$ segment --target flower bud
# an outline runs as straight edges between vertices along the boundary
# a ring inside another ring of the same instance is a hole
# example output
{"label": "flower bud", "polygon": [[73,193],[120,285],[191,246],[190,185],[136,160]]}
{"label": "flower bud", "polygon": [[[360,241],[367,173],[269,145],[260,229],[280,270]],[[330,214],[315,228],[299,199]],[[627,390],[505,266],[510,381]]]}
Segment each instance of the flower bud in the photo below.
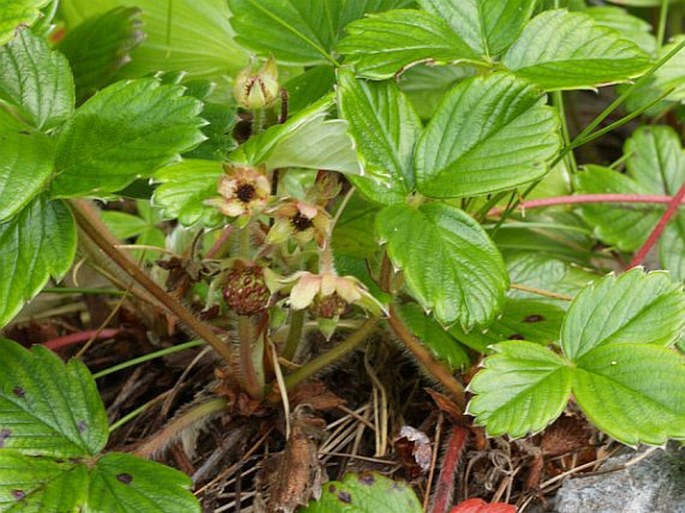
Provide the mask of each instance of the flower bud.
{"label": "flower bud", "polygon": [[274,58],[270,57],[258,71],[254,71],[253,67],[250,66],[239,73],[235,80],[234,93],[236,100],[240,106],[246,109],[262,109],[270,106],[275,102],[279,95],[280,89],[280,85],[278,81],[278,70]]}

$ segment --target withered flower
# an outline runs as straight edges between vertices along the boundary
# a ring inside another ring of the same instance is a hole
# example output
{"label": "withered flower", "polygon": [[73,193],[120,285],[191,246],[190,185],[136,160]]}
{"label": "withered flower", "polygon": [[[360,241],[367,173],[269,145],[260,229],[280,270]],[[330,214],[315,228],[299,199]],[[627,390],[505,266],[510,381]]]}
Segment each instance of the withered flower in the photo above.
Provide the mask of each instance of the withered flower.
{"label": "withered flower", "polygon": [[218,191],[220,197],[207,200],[205,204],[217,207],[222,213],[228,216],[249,219],[253,214],[258,213],[265,207],[270,196],[271,186],[266,176],[264,167],[255,168],[240,166],[226,165],[224,169],[226,173],[218,181]]}
{"label": "withered flower", "polygon": [[305,244],[314,238],[319,246],[323,245],[329,229],[331,220],[329,215],[322,207],[297,200],[288,200],[268,212],[276,218],[275,223],[271,228],[267,237],[267,242],[274,244],[279,244],[291,238],[295,240],[300,244]]}
{"label": "withered flower", "polygon": [[[305,271],[300,271],[281,281],[286,284],[293,283],[289,300],[291,308],[295,310],[303,309],[307,307],[319,305],[333,297],[334,299],[328,306],[340,305],[338,299],[348,305],[355,304],[375,315],[381,315],[385,310],[384,306],[377,300],[359,280],[351,276],[340,277],[330,272],[319,274],[315,274]],[[333,313],[335,317],[335,309],[331,309]]]}

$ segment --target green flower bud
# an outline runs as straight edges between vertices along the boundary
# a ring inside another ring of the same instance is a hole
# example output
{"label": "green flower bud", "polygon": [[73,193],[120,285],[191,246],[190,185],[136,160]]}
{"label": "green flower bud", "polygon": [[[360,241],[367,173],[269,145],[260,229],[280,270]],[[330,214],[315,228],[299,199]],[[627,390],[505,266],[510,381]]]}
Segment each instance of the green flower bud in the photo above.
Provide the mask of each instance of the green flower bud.
{"label": "green flower bud", "polygon": [[265,108],[271,106],[277,100],[280,90],[280,85],[278,81],[278,70],[274,59],[271,56],[256,73],[251,65],[239,73],[235,80],[234,93],[236,100],[241,107],[252,110]]}

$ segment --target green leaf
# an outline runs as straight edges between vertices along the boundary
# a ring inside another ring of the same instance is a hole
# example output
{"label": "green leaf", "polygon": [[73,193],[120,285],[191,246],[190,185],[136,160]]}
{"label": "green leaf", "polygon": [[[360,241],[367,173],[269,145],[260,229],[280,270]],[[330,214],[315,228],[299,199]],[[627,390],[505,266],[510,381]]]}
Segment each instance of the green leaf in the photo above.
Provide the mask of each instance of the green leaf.
{"label": "green leaf", "polygon": [[201,102],[183,95],[183,87],[174,85],[161,85],[156,79],[140,79],[115,83],[101,91],[84,104],[66,126],[59,138],[56,161],[57,175],[51,189],[53,197],[68,197],[92,194],[106,194],[121,189],[137,178],[150,176],[154,171],[177,158],[179,153],[190,150],[205,139],[199,128],[201,120],[198,116],[201,109]]}
{"label": "green leaf", "polygon": [[564,352],[570,359],[577,360],[597,347],[609,344],[624,343],[639,343],[660,345],[664,346],[674,344],[680,339],[685,321],[685,295],[681,286],[671,281],[667,273],[659,272],[645,273],[637,267],[618,276],[610,275],[588,286],[577,295],[569,308],[561,330],[561,345]]}
{"label": "green leaf", "polygon": [[115,237],[122,240],[137,236],[147,229],[149,225],[145,220],[137,216],[123,212],[110,210],[101,212],[102,219]]}
{"label": "green leaf", "polygon": [[67,57],[72,68],[79,103],[103,87],[111,83],[120,69],[131,61],[130,52],[144,40],[145,34],[141,29],[142,22],[140,18],[141,10],[136,7],[125,7],[119,6],[101,14],[89,18],[72,30],[67,31],[65,37],[57,44],[57,49]]}
{"label": "green leaf", "polygon": [[50,277],[58,280],[69,270],[76,251],[76,227],[70,212],[62,201],[49,201],[42,197],[37,197],[21,211],[10,219],[0,224],[0,312],[0,327],[6,325],[18,312],[25,303],[39,293]]}
{"label": "green leaf", "polygon": [[456,339],[473,348],[482,352],[487,352],[487,347],[507,340],[524,340],[537,343],[546,344],[555,342],[558,338],[564,315],[564,310],[558,306],[538,300],[526,299],[507,299],[504,305],[502,315],[496,319],[482,331],[474,330],[465,333],[459,326],[450,327],[450,332]]}
{"label": "green leaf", "polygon": [[487,357],[483,363],[485,368],[474,377],[468,389],[477,395],[468,404],[467,413],[475,416],[475,424],[486,427],[487,435],[494,436],[507,434],[515,439],[541,430],[560,415],[567,403],[571,392],[572,372],[566,361],[547,348],[528,342],[519,341],[501,343],[494,347],[496,354]]}
{"label": "green leaf", "polygon": [[362,195],[354,194],[348,203],[334,227],[332,245],[336,256],[341,255],[357,257],[363,259],[371,258],[375,254],[379,252],[379,246],[370,234],[374,233],[375,220],[380,208],[377,204],[369,202]]}
{"label": "green leaf", "polygon": [[[627,171],[623,174],[601,168],[590,167],[585,171],[576,175],[576,191],[585,193],[651,194],[673,196],[685,180],[685,154],[677,134],[672,128],[664,126],[645,126],[637,129],[626,143],[624,149]],[[580,206],[583,217],[595,228],[595,232],[600,239],[627,251],[635,250],[642,245],[664,212],[665,205],[608,203]],[[677,250],[685,244],[685,212],[679,211],[677,216],[667,226],[666,232],[659,242],[659,250],[663,267],[673,271],[676,277],[681,280],[685,278],[682,266],[682,254]]]}
{"label": "green leaf", "polygon": [[413,66],[401,75],[398,83],[402,91],[410,100],[419,115],[423,120],[432,118],[444,96],[458,82],[475,74],[474,69],[460,66],[433,66],[424,64]]}
{"label": "green leaf", "polygon": [[[673,89],[665,99],[672,101],[681,102],[685,101],[685,75],[682,70],[685,65],[685,49],[681,49],[654,73],[654,84],[658,91],[664,93],[669,90]],[[661,59],[674,50],[677,45],[682,43],[684,36],[680,36],[674,37],[671,43],[662,46],[657,57]]]}
{"label": "green leaf", "polygon": [[441,326],[430,316],[425,314],[423,310],[415,303],[411,303],[400,306],[399,310],[401,317],[412,333],[427,347],[433,352],[436,357],[445,362],[453,369],[465,369],[470,363],[470,359],[460,342]]}
{"label": "green leaf", "polygon": [[201,115],[201,117],[209,123],[202,130],[207,139],[197,147],[191,151],[184,154],[184,158],[193,159],[201,159],[225,161],[230,153],[237,147],[237,142],[233,137],[233,133],[237,119],[238,119],[235,107],[230,107],[224,104],[205,102]]}
{"label": "green leaf", "polygon": [[288,92],[288,108],[291,113],[295,113],[300,111],[329,93],[331,93],[336,82],[335,70],[332,66],[320,65],[311,68],[303,73],[296,76],[290,80],[283,86]]}
{"label": "green leaf", "polygon": [[234,41],[234,33],[229,22],[230,12],[226,0],[175,0],[171,1],[149,0],[137,0],[133,2],[126,0],[60,0],[60,10],[70,30],[88,18],[102,14],[117,7],[134,5],[142,10],[142,19],[146,36],[145,41],[131,52],[132,61],[123,70],[124,74],[131,77],[139,77],[161,71],[183,71],[193,78],[221,78],[228,74],[234,75],[249,63],[248,54]]}
{"label": "green leaf", "polygon": [[338,26],[334,19],[340,11],[343,0],[333,0],[318,2],[311,2],[307,0],[272,0],[268,1],[246,0],[228,0],[233,16],[230,21],[237,34],[236,41],[245,47],[257,51],[260,55],[267,56],[272,53],[282,62],[297,65],[312,65],[324,63],[335,63],[331,50],[337,37]]}
{"label": "green leaf", "polygon": [[147,461],[129,454],[111,453],[101,457],[92,473],[88,495],[88,511],[115,511],[123,513],[147,512],[172,513],[192,513],[201,511],[200,504],[189,490],[192,484],[190,478],[179,471],[152,461]]}
{"label": "green leaf", "polygon": [[283,124],[276,125],[249,140],[229,156],[229,160],[234,163],[256,166],[263,163],[269,168],[273,169],[277,168],[296,167],[312,169],[324,169],[358,175],[361,171],[352,140],[348,134],[347,121],[335,119],[326,119],[333,104],[333,99],[330,94],[296,114]]}
{"label": "green leaf", "polygon": [[492,242],[477,222],[457,208],[439,203],[428,203],[416,210],[403,204],[388,206],[377,216],[376,229],[382,241],[388,243],[387,252],[394,265],[403,270],[408,288],[425,310],[433,311],[436,319],[442,323],[451,323],[458,321],[467,330],[476,324],[484,325],[492,320],[501,307],[508,284],[508,279],[501,256]]}
{"label": "green leaf", "polygon": [[96,454],[104,448],[108,437],[106,413],[94,381],[85,365],[78,360],[71,360],[66,366],[52,351],[36,345],[30,352],[13,341],[0,339],[0,352],[3,356],[2,371],[0,378],[0,423],[2,433],[3,447],[17,450],[25,454],[53,456],[59,458],[70,458]]}
{"label": "green leaf", "polygon": [[[594,227],[594,233],[597,238],[606,243],[614,245],[619,249],[625,251],[633,251],[640,247],[658,221],[661,215],[661,206],[646,204],[624,203],[612,203],[610,204],[586,204],[579,207],[582,216],[588,224]],[[587,166],[583,171],[574,176],[574,181],[576,188],[576,192],[592,194],[598,193],[639,194],[647,192],[630,176],[611,169],[597,166]]]}
{"label": "green leaf", "polygon": [[589,419],[603,431],[625,444],[636,446],[639,442],[661,446],[670,438],[685,439],[685,357],[672,350],[650,345],[621,343],[604,345],[593,349],[577,360],[573,375],[573,393],[577,402]]}
{"label": "green leaf", "polygon": [[403,202],[414,189],[413,162],[414,147],[422,129],[421,123],[412,106],[396,85],[389,81],[377,83],[358,80],[349,72],[343,71],[338,74],[338,102],[341,115],[348,121],[350,133],[357,149],[365,173],[363,176],[351,177],[352,182],[369,198],[383,204]]}
{"label": "green leaf", "polygon": [[651,33],[651,25],[642,19],[629,13],[624,9],[618,7],[606,6],[592,7],[583,12],[592,17],[598,25],[606,26],[615,30],[622,34],[625,38],[634,42],[645,52],[651,55],[656,51],[657,47],[656,39]]}
{"label": "green leaf", "polygon": [[627,81],[642,74],[650,65],[649,57],[633,42],[622,37],[620,33],[596,23],[591,16],[581,13],[574,13],[561,9],[543,12],[527,24],[520,36],[503,58],[503,63],[518,75],[540,85],[547,90],[580,89]]}
{"label": "green leaf", "polygon": [[404,483],[391,480],[378,473],[364,473],[360,474],[348,473],[342,481],[330,481],[324,485],[321,498],[312,502],[299,513],[379,513],[421,513],[423,509],[418,499],[410,486]]}
{"label": "green leaf", "polygon": [[537,88],[505,72],[465,80],[457,85],[444,99],[437,112],[426,128],[417,145],[415,166],[418,191],[427,196],[439,198],[458,197],[489,193],[512,188],[542,177],[548,171],[549,161],[558,153],[561,143],[556,112],[545,104],[545,97]]}
{"label": "green leaf", "polygon": [[669,224],[661,237],[659,245],[659,253],[662,264],[673,276],[677,280],[681,282],[685,281],[685,216],[681,212],[678,217]]}
{"label": "green leaf", "polygon": [[3,45],[12,39],[18,26],[23,25],[31,26],[40,16],[40,9],[50,3],[51,0],[0,0],[0,45]]}
{"label": "green leaf", "polygon": [[153,197],[154,204],[161,208],[165,216],[170,219],[177,218],[180,223],[186,226],[198,224],[209,227],[218,225],[223,217],[215,207],[209,206],[204,203],[208,199],[218,196],[217,184],[223,173],[221,163],[214,161],[192,160],[184,160],[178,163],[162,168],[154,174],[154,180],[162,184],[155,189]]}
{"label": "green leaf", "polygon": [[234,15],[230,22],[237,33],[236,39],[239,43],[265,57],[272,54],[281,62],[297,65],[336,64],[333,49],[345,25],[367,13],[387,10],[406,5],[408,0],[329,0],[314,2],[306,0],[229,0],[229,4]]}
{"label": "green leaf", "polygon": [[27,127],[13,121],[5,111],[0,110],[0,222],[9,218],[19,211],[34,197],[39,193],[51,175],[55,151],[52,140],[43,134],[26,130]]}
{"label": "green leaf", "polygon": [[437,63],[462,62],[478,62],[478,56],[451,28],[442,18],[430,13],[416,10],[402,9],[375,15],[356,21],[347,26],[349,36],[339,42],[338,50],[346,56],[346,62],[354,65],[357,73],[362,77],[379,80],[389,78],[412,64],[427,61]]}
{"label": "green leaf", "polygon": [[457,2],[449,0],[419,0],[419,4],[426,10],[444,18],[458,35],[478,54],[490,57],[496,57],[510,46],[532,14],[537,0],[461,0]]}
{"label": "green leaf", "polygon": [[49,511],[68,513],[79,511],[79,506],[85,503],[88,485],[88,470],[85,464],[76,465],[72,462],[25,455],[13,450],[3,449],[0,453],[0,511],[7,513],[41,513]]}
{"label": "green leaf", "polygon": [[22,118],[36,128],[46,130],[59,125],[72,115],[74,107],[74,85],[68,61],[59,53],[51,50],[43,39],[25,29],[20,31],[18,36],[8,44],[0,49],[0,99],[15,107]]}

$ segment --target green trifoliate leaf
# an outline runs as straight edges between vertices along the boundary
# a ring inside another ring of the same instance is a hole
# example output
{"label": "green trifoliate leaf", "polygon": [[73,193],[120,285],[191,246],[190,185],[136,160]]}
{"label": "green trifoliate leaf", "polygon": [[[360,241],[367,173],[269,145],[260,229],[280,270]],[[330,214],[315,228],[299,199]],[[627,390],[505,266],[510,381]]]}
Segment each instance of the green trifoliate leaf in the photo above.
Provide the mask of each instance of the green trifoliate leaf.
{"label": "green trifoliate leaf", "polygon": [[620,7],[604,6],[600,7],[591,7],[583,12],[592,17],[597,24],[611,28],[619,32],[626,38],[634,42],[645,52],[649,54],[654,53],[657,47],[656,39],[651,33],[651,25],[642,19],[629,13]]}
{"label": "green trifoliate leaf", "polygon": [[542,177],[548,170],[549,162],[559,151],[561,141],[558,131],[558,116],[546,103],[543,93],[525,81],[506,73],[497,73],[463,81],[448,93],[418,142],[415,161],[417,188],[425,196],[440,198],[471,196],[509,189]]}
{"label": "green trifoliate leaf", "polygon": [[374,513],[378,512],[389,513],[421,513],[423,509],[413,490],[407,484],[394,481],[376,473],[369,473],[355,474],[351,473],[346,475],[342,481],[331,481],[325,484],[320,499],[312,502],[306,507],[302,509],[300,513]]}
{"label": "green trifoliate leaf", "polygon": [[642,443],[662,445],[670,438],[685,439],[685,357],[672,350],[651,345],[622,343],[604,345],[593,349],[577,360],[573,373],[573,393],[577,402],[589,419],[603,431],[622,442],[631,445]]}
{"label": "green trifoliate leaf", "polygon": [[198,127],[204,122],[198,117],[202,103],[192,98],[183,96],[183,87],[174,85],[162,85],[154,78],[118,82],[99,92],[84,104],[66,126],[58,141],[56,164],[57,175],[53,183],[51,192],[53,196],[66,197],[94,194],[107,194],[123,188],[137,178],[148,177],[156,170],[177,158],[179,154],[194,147],[205,139]]}
{"label": "green trifoliate leaf", "polygon": [[458,35],[478,54],[490,57],[495,57],[508,48],[518,35],[524,25],[532,15],[537,0],[461,0],[457,2],[450,0],[419,0],[419,4],[426,10],[444,18]]}
{"label": "green trifoliate leaf", "polygon": [[131,61],[130,51],[143,41],[145,35],[141,28],[140,9],[136,7],[124,7],[120,6],[88,19],[72,30],[68,31],[57,47],[68,59],[73,71],[78,101],[80,102],[111,82],[121,68]]}
{"label": "green trifoliate leaf", "polygon": [[69,63],[63,55],[50,49],[45,40],[24,28],[14,40],[0,49],[0,100],[11,104],[26,122],[39,129],[46,130],[59,125],[72,115],[74,107],[74,85]]}
{"label": "green trifoliate leaf", "polygon": [[350,22],[361,17],[366,13],[383,11],[407,5],[408,0],[329,0],[314,2],[307,0],[230,0],[229,4],[233,14],[231,23],[237,34],[236,39],[239,43],[265,57],[272,54],[281,62],[299,65],[330,64],[335,63],[333,50],[345,26]]}
{"label": "green trifoliate leaf", "polygon": [[111,453],[99,459],[97,465],[91,472],[86,511],[115,511],[123,513],[147,512],[154,513],[198,513],[202,510],[197,500],[189,490],[192,484],[190,478],[179,471],[152,461],[147,461],[129,454]]}
{"label": "green trifoliate leaf", "polygon": [[402,270],[409,290],[425,310],[433,311],[435,318],[442,323],[458,322],[468,330],[476,324],[484,325],[492,320],[501,307],[508,284],[508,279],[501,256],[492,242],[477,222],[457,208],[439,203],[428,203],[416,210],[402,203],[387,207],[377,216],[376,229],[382,241],[388,244],[387,252],[394,265]]}
{"label": "green trifoliate leaf", "polygon": [[0,45],[4,45],[14,36],[16,28],[21,25],[31,26],[40,16],[40,9],[50,3],[50,0],[0,0]]}
{"label": "green trifoliate leaf", "polygon": [[367,82],[356,79],[350,72],[342,71],[339,75],[338,99],[340,112],[349,124],[349,131],[355,143],[365,175],[351,178],[354,184],[369,198],[380,203],[387,204],[403,202],[414,189],[413,160],[413,150],[422,129],[421,122],[408,100],[395,84],[389,81],[381,83]]}
{"label": "green trifoliate leaf", "polygon": [[645,273],[639,268],[624,273],[618,276],[610,275],[588,286],[578,294],[570,306],[561,331],[561,345],[564,352],[570,359],[577,360],[597,347],[609,344],[624,343],[633,343],[652,344],[665,346],[675,344],[682,336],[685,323],[685,295],[681,286],[674,283],[666,273],[660,272]]}
{"label": "green trifoliate leaf", "polygon": [[441,63],[469,61],[478,62],[478,56],[451,28],[443,19],[431,13],[416,10],[402,9],[375,15],[353,22],[347,28],[349,36],[340,42],[337,49],[346,56],[346,62],[354,65],[357,73],[362,77],[380,80],[389,78],[412,64],[425,61]]}
{"label": "green trifoliate leaf", "polygon": [[91,17],[100,15],[117,7],[130,7],[134,5],[142,10],[142,19],[146,36],[145,41],[131,52],[132,61],[121,72],[128,76],[139,77],[161,71],[185,71],[192,78],[222,78],[228,74],[233,75],[248,64],[249,56],[234,40],[234,32],[229,23],[230,13],[226,0],[175,0],[171,3],[157,0],[137,0],[133,2],[126,0],[61,0],[60,10],[69,28],[73,28]]}
{"label": "green trifoliate leaf", "polygon": [[52,351],[36,345],[30,352],[13,341],[0,339],[0,352],[3,356],[2,371],[0,378],[0,428],[2,447],[16,450],[24,454],[53,456],[59,458],[71,458],[98,454],[104,447],[108,437],[106,413],[93,379],[84,364],[78,360],[71,360],[66,366]]}
{"label": "green trifoliate leaf", "polygon": [[413,334],[441,360],[449,364],[452,369],[463,369],[470,364],[470,359],[464,348],[456,338],[454,337],[430,316],[425,314],[423,310],[415,302],[410,304],[402,305],[399,309],[401,317]]}
{"label": "green trifoliate leaf", "polygon": [[155,189],[153,197],[154,204],[160,207],[167,218],[177,218],[182,225],[189,226],[198,223],[209,227],[217,225],[221,220],[223,216],[216,207],[206,205],[205,201],[218,196],[218,181],[223,173],[221,163],[214,161],[192,160],[186,160],[163,168],[154,174],[154,180],[162,184]]}
{"label": "green trifoliate leaf", "polygon": [[486,427],[487,435],[494,436],[507,434],[515,438],[521,437],[541,430],[560,415],[567,403],[571,392],[572,371],[565,359],[546,348],[529,342],[518,341],[516,342],[504,342],[494,347],[496,354],[487,357],[483,363],[485,368],[474,377],[469,386],[469,390],[477,394],[468,404],[467,413],[476,416],[475,424]]}
{"label": "green trifoliate leaf", "polygon": [[38,132],[28,130],[26,126],[16,122],[9,114],[0,109],[0,222],[10,218],[25,206],[33,197],[39,193],[52,173],[54,154],[54,144],[50,138]]}
{"label": "green trifoliate leaf", "polygon": [[12,218],[0,223],[0,311],[0,327],[6,325],[19,311],[24,303],[39,293],[50,277],[60,279],[70,268],[76,249],[76,227],[70,212],[61,201],[49,201],[40,195]]}
{"label": "green trifoliate leaf", "polygon": [[642,74],[650,65],[649,56],[630,40],[623,38],[619,32],[598,24],[588,15],[581,13],[572,13],[562,9],[543,12],[528,23],[519,37],[504,57],[503,63],[518,75],[538,84],[547,90],[580,89],[627,81]]}
{"label": "green trifoliate leaf", "polygon": [[73,513],[84,510],[79,509],[85,502],[88,486],[88,467],[84,464],[77,464],[67,461],[25,455],[11,449],[1,449],[0,454],[0,511],[7,513],[42,513],[50,511],[65,513]]}

